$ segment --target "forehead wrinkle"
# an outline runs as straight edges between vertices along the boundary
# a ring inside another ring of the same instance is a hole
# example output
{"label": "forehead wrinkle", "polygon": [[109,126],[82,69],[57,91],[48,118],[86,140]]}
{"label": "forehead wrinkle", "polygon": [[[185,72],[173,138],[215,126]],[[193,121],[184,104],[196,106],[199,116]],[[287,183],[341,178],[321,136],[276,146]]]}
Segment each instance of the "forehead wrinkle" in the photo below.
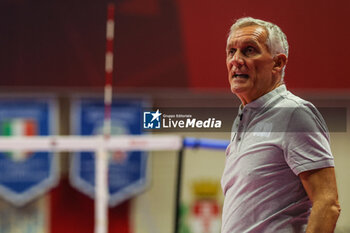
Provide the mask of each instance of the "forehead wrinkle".
{"label": "forehead wrinkle", "polygon": [[[237,43],[237,39],[239,43],[247,43],[247,41],[249,41],[257,45],[260,43],[264,44],[267,48],[267,34],[266,30],[262,27],[257,25],[253,25],[245,27],[239,28],[232,32],[228,39],[227,48],[228,48]],[[249,37],[245,40],[241,41],[238,40],[242,37]],[[249,30],[245,30],[243,29],[248,29]]]}
{"label": "forehead wrinkle", "polygon": [[234,45],[238,45],[237,44],[242,46],[243,45],[252,45],[259,46],[258,42],[255,40],[251,38],[246,38],[248,39],[244,39],[243,41],[232,41],[227,44],[227,49],[233,47]]}

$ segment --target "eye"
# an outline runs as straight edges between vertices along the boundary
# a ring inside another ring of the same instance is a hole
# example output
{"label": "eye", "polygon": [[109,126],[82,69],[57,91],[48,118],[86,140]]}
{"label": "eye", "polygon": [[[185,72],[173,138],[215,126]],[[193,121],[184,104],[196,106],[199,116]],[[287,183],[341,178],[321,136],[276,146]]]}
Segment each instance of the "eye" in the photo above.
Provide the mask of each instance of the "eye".
{"label": "eye", "polygon": [[254,47],[250,46],[246,47],[244,50],[244,54],[247,56],[251,56],[256,54],[257,52],[257,51]]}
{"label": "eye", "polygon": [[236,50],[235,48],[231,48],[227,50],[227,55],[229,56],[233,56],[235,54]]}

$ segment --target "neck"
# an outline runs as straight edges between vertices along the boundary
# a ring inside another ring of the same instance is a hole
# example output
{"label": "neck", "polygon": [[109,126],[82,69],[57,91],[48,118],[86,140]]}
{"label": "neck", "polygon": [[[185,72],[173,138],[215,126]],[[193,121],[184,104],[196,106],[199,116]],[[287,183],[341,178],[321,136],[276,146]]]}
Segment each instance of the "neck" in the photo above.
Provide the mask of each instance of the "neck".
{"label": "neck", "polygon": [[255,94],[255,95],[244,94],[240,95],[241,94],[236,94],[239,99],[240,99],[243,106],[244,106],[254,101],[264,95],[272,91],[280,86],[284,84],[284,83],[285,82],[281,81],[277,83],[269,89],[267,91],[259,93],[258,90]]}

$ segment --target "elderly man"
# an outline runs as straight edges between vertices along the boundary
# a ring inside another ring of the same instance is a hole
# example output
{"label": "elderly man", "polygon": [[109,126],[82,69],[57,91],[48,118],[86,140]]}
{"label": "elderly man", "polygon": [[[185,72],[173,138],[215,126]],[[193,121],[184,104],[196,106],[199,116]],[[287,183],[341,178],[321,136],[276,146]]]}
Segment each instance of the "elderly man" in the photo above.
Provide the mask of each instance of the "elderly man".
{"label": "elderly man", "polygon": [[333,233],[340,212],[334,168],[334,163],[329,144],[329,136],[323,118],[312,104],[294,95],[287,90],[283,82],[284,70],[287,62],[288,52],[288,45],[286,37],[279,27],[269,22],[247,17],[238,20],[232,25],[227,42],[226,61],[228,72],[228,78],[232,91],[241,101],[238,115],[234,122],[231,138],[231,142],[226,151],[226,164],[222,179],[222,186],[225,196],[222,217],[222,233],[305,233]]}

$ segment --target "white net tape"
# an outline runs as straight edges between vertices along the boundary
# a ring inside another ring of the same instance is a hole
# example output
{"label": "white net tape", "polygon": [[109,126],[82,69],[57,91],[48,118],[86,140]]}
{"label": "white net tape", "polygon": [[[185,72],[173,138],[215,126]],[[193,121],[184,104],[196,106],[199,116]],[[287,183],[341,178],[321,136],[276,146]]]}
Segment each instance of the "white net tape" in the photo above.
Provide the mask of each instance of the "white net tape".
{"label": "white net tape", "polygon": [[121,136],[112,136],[109,138],[105,138],[102,136],[41,136],[19,137],[14,136],[8,137],[0,137],[0,151],[10,151],[15,150],[24,151],[28,150],[33,151],[68,151],[72,152],[85,151],[98,151],[101,147],[107,150],[113,151],[114,150],[126,151],[135,150],[149,151],[166,150],[179,150],[182,146],[182,138],[179,136],[161,136],[147,135],[129,136],[123,135]]}

